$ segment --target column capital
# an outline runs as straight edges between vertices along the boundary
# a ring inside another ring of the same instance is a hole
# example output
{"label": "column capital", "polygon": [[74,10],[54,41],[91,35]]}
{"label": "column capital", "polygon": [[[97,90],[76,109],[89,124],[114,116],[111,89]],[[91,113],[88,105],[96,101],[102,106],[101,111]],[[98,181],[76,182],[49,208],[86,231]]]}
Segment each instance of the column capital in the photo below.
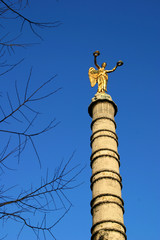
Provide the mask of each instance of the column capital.
{"label": "column capital", "polygon": [[110,95],[106,93],[96,93],[94,97],[92,98],[91,103],[88,108],[88,112],[91,118],[92,116],[92,109],[95,104],[99,102],[103,102],[107,101],[105,102],[110,102],[113,106],[115,110],[115,112],[114,116],[115,116],[118,110],[117,106],[113,100],[112,99]]}

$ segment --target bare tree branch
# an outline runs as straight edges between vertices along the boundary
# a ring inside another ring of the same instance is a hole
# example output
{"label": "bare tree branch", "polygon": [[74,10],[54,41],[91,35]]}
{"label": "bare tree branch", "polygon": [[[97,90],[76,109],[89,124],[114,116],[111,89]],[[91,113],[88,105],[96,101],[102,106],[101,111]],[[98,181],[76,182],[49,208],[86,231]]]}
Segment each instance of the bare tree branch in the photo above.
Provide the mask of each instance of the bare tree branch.
{"label": "bare tree branch", "polygon": [[[32,229],[35,233],[37,238],[39,235],[39,231],[43,232],[43,234],[49,233],[53,237],[52,231],[56,224],[58,224],[61,220],[68,212],[71,208],[72,204],[66,195],[65,190],[67,189],[71,189],[75,187],[72,183],[75,178],[80,174],[83,169],[75,168],[72,168],[72,171],[66,169],[69,167],[70,159],[69,160],[62,168],[58,168],[55,172],[54,176],[49,182],[47,176],[46,179],[43,179],[43,183],[39,187],[34,189],[32,188],[26,192],[21,192],[17,197],[12,200],[6,201],[2,201],[0,204],[0,219],[4,219],[8,220],[9,219],[17,221],[21,224],[21,228],[19,234],[20,235],[22,230],[26,227]],[[48,225],[47,220],[47,213],[57,211],[57,206],[56,208],[53,199],[55,199],[57,194],[59,199],[59,203],[57,202],[58,205],[62,206],[61,210],[65,209],[64,210],[60,217],[55,221]],[[41,215],[41,222],[35,224],[36,217]],[[9,210],[12,205],[14,205],[14,212]],[[1,197],[6,191],[0,191]],[[26,217],[26,212],[33,217]],[[75,172],[76,169],[78,170]]]}
{"label": "bare tree branch", "polygon": [[[23,131],[18,131],[18,129],[14,130],[6,129],[0,129],[0,133],[13,135],[17,135],[18,137],[18,143],[16,147],[11,150],[7,153],[6,152],[8,148],[8,144],[7,142],[6,147],[5,156],[3,153],[3,155],[0,159],[0,163],[4,165],[4,160],[9,157],[14,153],[18,152],[18,161],[19,163],[21,153],[25,149],[27,141],[28,142],[30,142],[33,148],[39,162],[40,167],[41,165],[40,158],[34,142],[33,137],[35,137],[44,133],[52,129],[58,125],[60,123],[55,123],[55,119],[54,119],[45,127],[41,130],[36,132],[29,132],[30,129],[33,124],[34,120],[35,122],[38,116],[40,114],[28,105],[33,101],[40,101],[46,98],[47,98],[55,93],[61,89],[59,88],[45,95],[42,95],[36,98],[33,97],[40,92],[40,91],[49,84],[55,79],[56,75],[52,77],[47,81],[45,82],[39,87],[29,95],[28,96],[29,87],[29,83],[31,78],[32,72],[32,68],[31,68],[27,82],[24,94],[24,99],[22,100],[18,91],[17,83],[15,81],[15,90],[18,102],[18,106],[13,106],[13,102],[10,98],[9,93],[7,93],[7,97],[10,108],[10,112],[8,114],[4,111],[2,106],[0,106],[0,108],[3,114],[3,116],[0,120],[0,124],[8,122],[10,122],[11,118],[15,119],[17,122],[22,123],[20,124],[25,123]],[[27,109],[33,113],[28,115],[32,116],[32,119],[29,119],[27,115],[26,109]],[[23,136],[23,141],[22,139]]]}
{"label": "bare tree branch", "polygon": [[[0,78],[3,74],[4,75],[12,70],[17,66],[25,60],[23,59],[20,60],[20,61],[16,63],[9,66],[8,64],[9,68],[1,73],[0,74]],[[6,66],[7,66],[7,65],[6,64]],[[2,67],[2,66],[1,65],[1,67]]]}
{"label": "bare tree branch", "polygon": [[20,29],[20,32],[22,32],[23,28],[25,23],[27,22],[31,30],[36,36],[42,40],[42,38],[37,32],[34,28],[34,27],[43,28],[52,28],[57,27],[62,24],[61,23],[60,21],[46,22],[38,22],[31,20],[28,18],[24,16],[19,12],[15,10],[12,6],[14,4],[10,4],[10,5],[5,2],[7,1],[0,0],[0,2],[4,4],[5,8],[1,11],[1,15],[7,12],[8,11],[12,12],[17,17],[21,19],[22,21]]}
{"label": "bare tree branch", "polygon": [[[71,166],[71,163],[74,153],[66,163],[62,161],[50,176],[47,170],[46,176],[41,178],[36,186],[26,187],[12,184],[7,187],[1,180],[0,189],[0,218],[2,225],[7,223],[8,220],[16,222],[19,227],[19,232],[16,238],[20,239],[22,232],[26,229],[30,229],[38,240],[51,238],[56,239],[54,233],[54,228],[64,217],[68,212],[72,206],[72,202],[68,195],[69,191],[81,185],[75,181],[82,171],[79,165]],[[25,88],[22,91],[16,80],[15,85],[11,92],[9,87],[6,94],[0,93],[1,100],[0,111],[0,134],[1,138],[0,161],[0,175],[13,171],[12,163],[16,157],[19,164],[29,143],[34,152],[41,168],[40,156],[36,142],[37,137],[47,132],[56,127],[60,123],[56,119],[52,119],[45,124],[36,126],[39,119],[42,121],[38,102],[39,103],[55,94],[60,88],[52,88],[52,83],[57,75],[53,76],[31,92],[32,68],[31,68],[27,79]],[[26,43],[26,41],[21,42],[22,32],[26,24],[34,35],[42,40],[42,36],[39,32],[40,29],[49,29],[57,27],[62,23],[58,21],[41,22],[33,20],[23,15],[23,11],[29,4],[29,0],[18,0],[14,1],[6,0],[0,0],[0,16],[1,22],[0,27],[1,31],[0,36],[0,80],[3,81],[2,77],[14,69],[18,71],[16,67],[24,61],[24,58],[18,61],[16,55],[18,51],[17,49],[21,50],[33,45],[33,43]],[[10,26],[5,28],[10,21],[19,24],[18,33],[10,31]],[[50,214],[56,213],[53,221],[50,221]],[[0,239],[4,239],[8,236],[3,234]]]}

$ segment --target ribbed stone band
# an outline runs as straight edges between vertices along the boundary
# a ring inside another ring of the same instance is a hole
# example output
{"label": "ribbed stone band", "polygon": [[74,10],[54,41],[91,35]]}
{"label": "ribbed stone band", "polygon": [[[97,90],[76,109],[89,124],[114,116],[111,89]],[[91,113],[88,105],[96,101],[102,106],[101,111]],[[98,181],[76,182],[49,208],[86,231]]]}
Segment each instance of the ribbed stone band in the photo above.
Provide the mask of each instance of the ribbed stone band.
{"label": "ribbed stone band", "polygon": [[119,154],[115,151],[111,149],[107,148],[102,148],[100,149],[99,149],[94,152],[93,151],[90,158],[91,162],[91,168],[93,163],[93,162],[98,159],[103,157],[107,157],[111,158],[112,159],[110,160],[115,159],[118,163],[120,167],[120,158]]}
{"label": "ribbed stone band", "polygon": [[116,171],[105,169],[101,169],[103,170],[98,171],[93,174],[92,173],[91,182],[91,189],[92,191],[93,185],[96,181],[98,181],[102,179],[111,179],[117,181],[120,185],[122,190],[122,182],[121,184],[122,179],[119,173],[115,172]]}
{"label": "ribbed stone band", "polygon": [[90,206],[91,204],[91,213],[93,216],[93,209],[97,206],[103,204],[108,204],[110,203],[117,204],[122,210],[124,214],[124,203],[122,198],[114,194],[99,194],[99,195],[94,197],[91,201]]}

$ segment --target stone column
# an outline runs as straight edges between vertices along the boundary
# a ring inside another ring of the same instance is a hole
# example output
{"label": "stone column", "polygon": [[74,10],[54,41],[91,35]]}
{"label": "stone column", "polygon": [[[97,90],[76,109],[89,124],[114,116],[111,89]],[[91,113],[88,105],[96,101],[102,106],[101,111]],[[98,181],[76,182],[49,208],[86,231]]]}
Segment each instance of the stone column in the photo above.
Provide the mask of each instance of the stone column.
{"label": "stone column", "polygon": [[89,114],[92,118],[91,129],[92,129],[91,142],[92,153],[90,158],[91,162],[92,174],[91,181],[92,199],[91,203],[92,225],[91,231],[92,235],[91,240],[126,240],[126,229],[124,225],[123,217],[124,209],[124,204],[121,196],[122,182],[121,184],[122,179],[119,173],[120,162],[120,158],[117,150],[118,144],[118,138],[116,134],[116,124],[114,118],[117,112],[117,108],[116,104],[112,100],[111,96],[105,93],[97,93],[93,99],[88,109]]}

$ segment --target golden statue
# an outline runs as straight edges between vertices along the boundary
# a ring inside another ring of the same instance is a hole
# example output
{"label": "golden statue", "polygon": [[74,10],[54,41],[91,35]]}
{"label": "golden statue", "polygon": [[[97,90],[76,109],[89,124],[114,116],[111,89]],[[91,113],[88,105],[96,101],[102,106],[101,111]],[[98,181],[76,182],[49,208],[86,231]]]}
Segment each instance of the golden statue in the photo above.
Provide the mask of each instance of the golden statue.
{"label": "golden statue", "polygon": [[96,51],[93,53],[94,57],[94,63],[98,70],[94,69],[96,68],[91,67],[88,72],[91,85],[91,87],[94,87],[97,82],[98,84],[98,93],[103,93],[107,92],[107,91],[108,73],[115,71],[118,66],[122,66],[123,64],[123,62],[122,61],[118,61],[116,65],[113,69],[109,70],[105,70],[105,68],[107,65],[107,63],[106,62],[102,63],[101,68],[97,63],[97,59],[96,59],[100,54],[100,52],[98,51]]}

